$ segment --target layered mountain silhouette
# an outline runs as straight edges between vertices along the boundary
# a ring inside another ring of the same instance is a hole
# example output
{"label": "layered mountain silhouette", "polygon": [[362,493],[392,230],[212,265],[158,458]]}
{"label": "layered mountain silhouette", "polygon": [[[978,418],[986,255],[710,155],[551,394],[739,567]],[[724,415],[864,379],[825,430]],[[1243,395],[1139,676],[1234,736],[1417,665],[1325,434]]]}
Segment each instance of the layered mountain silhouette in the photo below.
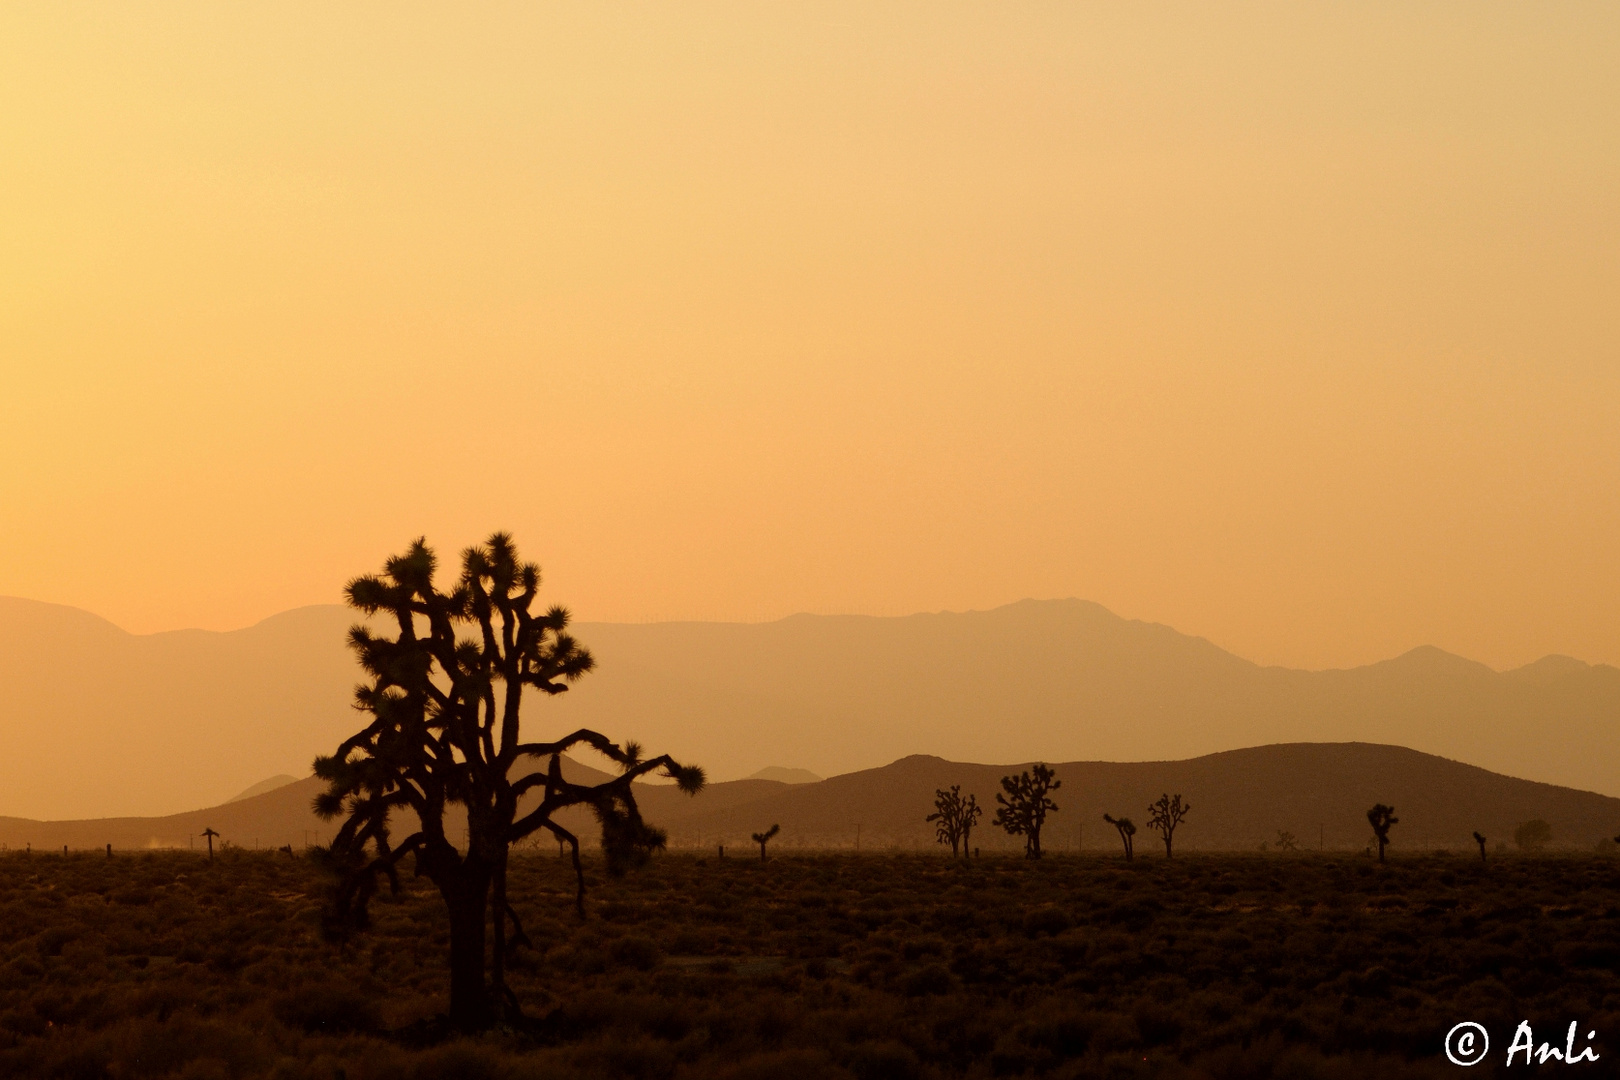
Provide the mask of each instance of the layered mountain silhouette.
{"label": "layered mountain silhouette", "polygon": [[[1427,647],[1363,668],[1314,672],[1259,666],[1165,626],[1119,618],[1093,602],[1025,601],[989,611],[886,618],[799,615],[768,624],[578,624],[577,635],[596,654],[599,668],[566,694],[527,709],[527,732],[558,732],[585,725],[703,765],[717,778],[744,776],[782,761],[822,776],[848,773],[924,751],[957,761],[1183,760],[1238,747],[1293,742],[1395,743],[1526,779],[1620,795],[1620,669],[1555,656],[1507,673]],[[164,813],[221,802],[269,773],[306,774],[315,754],[329,751],[364,721],[349,706],[358,672],[342,641],[355,613],[338,606],[299,608],[240,631],[133,635],[76,608],[0,598],[0,719],[10,752],[0,758],[0,813],[39,818]]]}
{"label": "layered mountain silhouette", "polygon": [[[1620,799],[1508,777],[1401,747],[1354,743],[1271,745],[1177,761],[1060,763],[1054,767],[1061,784],[1043,841],[1049,852],[1117,850],[1116,834],[1100,819],[1104,812],[1136,818],[1139,853],[1160,853],[1146,827],[1148,802],[1169,791],[1188,799],[1193,811],[1176,835],[1177,851],[1252,849],[1290,832],[1302,849],[1360,850],[1370,841],[1365,811],[1377,801],[1395,805],[1400,821],[1393,834],[1397,850],[1472,850],[1471,833],[1479,829],[1494,841],[1508,840],[1519,823],[1538,818],[1552,825],[1554,845],[1587,850],[1620,831]],[[671,847],[713,851],[722,846],[747,858],[749,834],[780,823],[775,849],[937,850],[932,827],[925,822],[937,789],[956,784],[992,811],[1000,777],[1026,766],[971,764],[916,754],[885,766],[801,784],[755,779],[715,783],[693,798],[668,785],[639,784],[636,789],[644,817],[669,831]],[[69,848],[97,850],[110,843],[118,850],[192,846],[207,827],[235,846],[261,849],[326,842],[338,824],[313,817],[310,801],[324,785],[313,777],[206,810],[164,817],[45,822],[0,818],[0,844],[47,853]],[[1021,851],[1021,842],[990,826],[988,810],[971,843],[987,852]],[[562,821],[592,845],[600,831],[587,812],[574,809]],[[575,761],[565,761],[564,774],[576,782],[599,782],[608,775]],[[396,840],[415,830],[411,814],[396,822]],[[453,840],[461,836],[461,819],[453,813],[446,829]]]}

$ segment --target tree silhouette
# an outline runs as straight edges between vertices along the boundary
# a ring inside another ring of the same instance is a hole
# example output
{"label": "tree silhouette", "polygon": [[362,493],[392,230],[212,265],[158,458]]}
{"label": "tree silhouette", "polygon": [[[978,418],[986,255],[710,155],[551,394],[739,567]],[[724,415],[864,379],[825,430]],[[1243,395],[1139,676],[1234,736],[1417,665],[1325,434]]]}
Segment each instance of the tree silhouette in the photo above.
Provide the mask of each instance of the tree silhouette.
{"label": "tree silhouette", "polygon": [[[519,731],[525,689],[554,696],[594,667],[590,653],[565,632],[570,616],[562,607],[531,613],[541,580],[538,566],[521,561],[509,535],[498,533],[462,554],[462,574],[448,593],[435,587],[436,556],[421,538],[385,564],[382,575],[357,577],[345,589],[349,605],[367,614],[390,617],[398,632],[392,639],[356,624],[348,640],[369,680],[355,690],[356,707],[372,716],[370,723],[314,766],[329,788],[313,801],[323,819],[346,815],[327,856],[341,876],[323,925],[329,936],[340,937],[368,926],[367,904],[383,874],[398,891],[397,863],[409,852],[417,873],[434,881],[446,905],[450,928],[450,1027],[473,1031],[522,1014],[505,981],[509,920],[517,943],[526,939],[505,892],[509,847],[543,828],[571,847],[577,884],[576,906],[583,917],[585,882],[577,838],[554,819],[565,806],[589,806],[600,824],[607,869],[617,875],[664,846],[665,833],[642,822],[631,782],[658,769],[690,794],[702,789],[703,772],[664,756],[644,760],[641,748],[583,729],[552,742],[523,742]],[[589,747],[619,765],[620,776],[596,785],[570,783],[562,777],[561,756],[574,747]],[[446,835],[445,809],[453,803],[465,807],[467,850],[463,855]],[[417,829],[395,845],[390,821],[396,810],[416,819]],[[530,759],[546,760],[546,771],[512,776],[513,768]],[[486,923],[494,928],[486,981]]]}
{"label": "tree silhouette", "polygon": [[1040,835],[1047,813],[1058,811],[1057,805],[1047,795],[1061,786],[1053,771],[1043,763],[1037,763],[1033,768],[1015,776],[1006,776],[1001,779],[1002,792],[996,794],[998,807],[993,822],[1011,835],[1022,835],[1025,839],[1025,857],[1032,859],[1041,859]]}
{"label": "tree silhouette", "polygon": [[1167,858],[1172,857],[1172,844],[1174,832],[1190,810],[1190,804],[1183,803],[1181,795],[1177,793],[1173,798],[1167,794],[1162,795],[1161,799],[1149,806],[1150,817],[1148,823],[1149,827],[1159,832],[1165,845]]}
{"label": "tree silhouette", "polygon": [[1514,837],[1516,845],[1523,851],[1538,852],[1550,843],[1552,836],[1551,825],[1542,819],[1535,819],[1522,824],[1515,830]]}
{"label": "tree silhouette", "polygon": [[205,827],[203,835],[207,841],[209,862],[213,860],[213,839],[221,835],[210,827]]}
{"label": "tree silhouette", "polygon": [[766,861],[767,855],[767,843],[780,832],[779,824],[773,824],[769,829],[761,833],[753,833],[750,838],[759,845],[761,861]]}
{"label": "tree silhouette", "polygon": [[1278,850],[1285,851],[1295,851],[1298,847],[1297,839],[1291,832],[1278,830],[1275,845]]}
{"label": "tree silhouette", "polygon": [[939,823],[936,827],[936,837],[940,843],[949,843],[954,857],[959,854],[966,856],[968,852],[968,843],[972,829],[982,815],[982,808],[977,805],[976,797],[971,794],[964,799],[960,794],[960,785],[952,785],[949,791],[936,788],[935,813],[926,816],[925,821]]}
{"label": "tree silhouette", "polygon": [[1472,833],[1474,841],[1478,844],[1482,861],[1486,861],[1486,849],[1487,837],[1477,831]]}
{"label": "tree silhouette", "polygon": [[1104,812],[1103,819],[1118,830],[1124,848],[1125,856],[1128,862],[1133,859],[1134,851],[1134,838],[1137,828],[1131,818],[1115,818]]}
{"label": "tree silhouette", "polygon": [[1388,835],[1391,827],[1400,820],[1394,816],[1394,807],[1378,803],[1367,812],[1367,817],[1375,835],[1378,846],[1380,863],[1385,862],[1385,850],[1389,843]]}

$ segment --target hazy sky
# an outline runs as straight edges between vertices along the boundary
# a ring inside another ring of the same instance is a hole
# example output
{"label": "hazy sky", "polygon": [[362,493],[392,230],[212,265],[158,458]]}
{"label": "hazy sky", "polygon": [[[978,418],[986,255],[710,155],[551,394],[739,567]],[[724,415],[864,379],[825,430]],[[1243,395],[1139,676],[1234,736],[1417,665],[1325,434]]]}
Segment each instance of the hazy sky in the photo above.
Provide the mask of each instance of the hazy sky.
{"label": "hazy sky", "polygon": [[0,592],[86,607],[132,630],[239,627],[291,606],[336,601],[342,583],[423,532],[447,552],[502,527],[546,566],[551,596],[592,620],[771,618],[799,610],[903,613],[1074,595],[1199,635],[1260,662],[1339,667],[1431,643],[1502,667],[1556,652],[1620,663],[1620,9],[1611,4],[878,4],[5,5],[0,29]]}

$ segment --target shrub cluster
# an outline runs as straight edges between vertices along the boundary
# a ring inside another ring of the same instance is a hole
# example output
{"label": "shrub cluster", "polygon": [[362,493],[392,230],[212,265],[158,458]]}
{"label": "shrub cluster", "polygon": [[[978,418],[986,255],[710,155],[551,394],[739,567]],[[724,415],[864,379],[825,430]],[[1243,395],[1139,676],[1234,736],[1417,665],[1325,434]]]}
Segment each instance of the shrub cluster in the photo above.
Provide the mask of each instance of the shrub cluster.
{"label": "shrub cluster", "polygon": [[1561,1033],[1571,1019],[1598,1031],[1603,1060],[1620,1060],[1620,968],[1620,865],[1598,856],[1481,861],[1460,856],[1402,857],[1382,867],[1357,856],[1190,855],[1169,862],[1067,856],[959,861],[919,855],[774,857],[769,861],[666,855],[622,880],[592,871],[590,918],[574,916],[572,869],[552,856],[521,856],[511,870],[511,893],[538,948],[515,955],[509,980],[538,1026],[430,1046],[413,1037],[444,1004],[448,947],[442,903],[427,882],[404,876],[405,894],[374,901],[372,931],[339,948],[321,942],[318,911],[327,879],[306,859],[233,850],[210,863],[186,854],[0,857],[0,1075],[73,1078],[471,1078],[904,1078],[1005,1076],[1283,1078],[1450,1076],[1439,1042],[1452,1023],[1471,1018],[1506,1036],[1521,1019]]}

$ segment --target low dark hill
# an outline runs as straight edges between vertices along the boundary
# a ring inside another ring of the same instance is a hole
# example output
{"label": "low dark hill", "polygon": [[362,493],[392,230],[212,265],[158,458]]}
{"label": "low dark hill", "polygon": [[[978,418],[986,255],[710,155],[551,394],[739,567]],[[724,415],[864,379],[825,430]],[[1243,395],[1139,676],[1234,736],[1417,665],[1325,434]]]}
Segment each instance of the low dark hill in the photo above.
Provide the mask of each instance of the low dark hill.
{"label": "low dark hill", "polygon": [[[1471,833],[1479,829],[1493,841],[1510,840],[1515,826],[1537,817],[1552,824],[1555,844],[1587,849],[1620,831],[1620,799],[1501,775],[1476,767],[1395,746],[1351,743],[1272,745],[1164,762],[1069,762],[1053,766],[1063,787],[1053,796],[1061,809],[1049,818],[1044,844],[1051,850],[1115,850],[1118,834],[1101,819],[1104,812],[1130,817],[1138,824],[1137,851],[1152,854],[1157,839],[1146,831],[1149,803],[1164,793],[1181,793],[1194,810],[1175,836],[1178,849],[1242,850],[1276,842],[1279,829],[1293,833],[1302,848],[1361,848],[1372,838],[1364,813],[1377,801],[1395,805],[1400,822],[1392,834],[1398,848],[1472,848]],[[662,792],[644,800],[647,815],[668,827],[678,843],[743,845],[749,832],[780,822],[782,846],[854,847],[858,823],[863,846],[915,848],[934,845],[933,827],[925,823],[935,790],[957,784],[987,809],[974,841],[988,851],[1022,845],[990,825],[1000,777],[1023,767],[957,763],[919,754],[880,768],[837,776],[815,785],[797,785],[733,807],[706,806],[701,798],[683,805]]]}
{"label": "low dark hill", "polygon": [[[1176,836],[1179,850],[1241,850],[1276,841],[1279,829],[1293,833],[1302,848],[1359,849],[1371,839],[1364,812],[1377,801],[1393,804],[1401,820],[1394,830],[1395,851],[1437,848],[1472,850],[1470,835],[1476,828],[1495,841],[1510,839],[1515,826],[1537,817],[1551,823],[1555,846],[1587,849],[1620,831],[1620,799],[1513,778],[1396,746],[1351,743],[1271,745],[1167,762],[1076,762],[1057,764],[1059,810],[1049,821],[1045,846],[1054,851],[1117,849],[1116,833],[1100,819],[1105,811],[1132,817],[1142,828],[1137,849],[1145,854],[1163,853],[1146,829],[1147,804],[1162,793],[1181,793],[1194,811]],[[884,767],[837,776],[811,785],[748,780],[714,784],[694,798],[662,785],[639,785],[638,798],[648,820],[669,829],[672,846],[709,848],[722,843],[741,857],[749,852],[748,834],[780,823],[777,849],[856,847],[872,850],[934,848],[932,827],[924,823],[936,789],[958,783],[988,809],[974,842],[986,851],[1012,850],[1021,843],[988,826],[1000,777],[1022,766],[972,765],[917,754]],[[314,818],[308,808],[321,783],[310,777],[268,793],[213,808],[169,817],[53,822],[0,819],[0,842],[14,849],[31,842],[35,849],[182,847],[209,826],[237,845],[267,847],[328,840],[335,826]],[[596,833],[588,814],[575,812],[564,821],[594,845]],[[595,770],[570,761],[567,772],[581,782],[605,778]]]}

